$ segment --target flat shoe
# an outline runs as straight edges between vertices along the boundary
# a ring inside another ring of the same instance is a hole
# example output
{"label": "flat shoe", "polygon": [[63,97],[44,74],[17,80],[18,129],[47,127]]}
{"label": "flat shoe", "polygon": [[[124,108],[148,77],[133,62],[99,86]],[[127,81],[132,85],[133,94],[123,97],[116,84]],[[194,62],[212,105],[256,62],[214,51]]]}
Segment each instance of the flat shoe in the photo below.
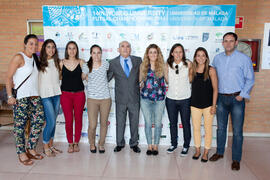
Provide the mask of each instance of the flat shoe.
{"label": "flat shoe", "polygon": [[44,147],[43,152],[47,157],[55,157],[55,154],[50,148],[46,149]]}
{"label": "flat shoe", "polygon": [[73,144],[69,144],[68,149],[67,153],[68,152],[69,153],[73,153],[74,151],[74,149]]}
{"label": "flat shoe", "polygon": [[32,154],[27,150],[26,154],[30,159],[41,160],[44,158],[41,154],[35,153],[37,154]]}
{"label": "flat shoe", "polygon": [[80,150],[79,145],[76,143],[75,142],[73,149],[74,147],[74,152],[79,152]]}
{"label": "flat shoe", "polygon": [[54,147],[54,146],[50,147],[50,149],[55,153],[63,153],[63,151]]}
{"label": "flat shoe", "polygon": [[33,161],[31,159],[21,160],[19,156],[18,159],[19,157],[19,162],[26,166],[32,165],[33,163]]}
{"label": "flat shoe", "polygon": [[148,155],[152,155],[152,150],[147,150],[146,153]]}
{"label": "flat shoe", "polygon": [[197,160],[198,160],[201,154],[201,152],[198,156],[194,156],[197,154],[195,153],[192,158],[192,159]]}
{"label": "flat shoe", "polygon": [[158,155],[159,151],[158,153],[158,150],[153,150],[152,153],[154,156]]}

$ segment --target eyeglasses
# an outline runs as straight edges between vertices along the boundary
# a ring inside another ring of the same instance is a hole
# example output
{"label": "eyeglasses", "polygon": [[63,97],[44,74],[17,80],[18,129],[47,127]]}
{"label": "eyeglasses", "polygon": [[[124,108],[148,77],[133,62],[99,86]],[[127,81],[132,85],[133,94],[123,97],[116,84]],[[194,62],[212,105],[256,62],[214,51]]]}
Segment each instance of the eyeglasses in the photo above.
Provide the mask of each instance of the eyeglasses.
{"label": "eyeglasses", "polygon": [[179,74],[179,72],[178,65],[175,66],[176,70],[175,73],[178,74]]}

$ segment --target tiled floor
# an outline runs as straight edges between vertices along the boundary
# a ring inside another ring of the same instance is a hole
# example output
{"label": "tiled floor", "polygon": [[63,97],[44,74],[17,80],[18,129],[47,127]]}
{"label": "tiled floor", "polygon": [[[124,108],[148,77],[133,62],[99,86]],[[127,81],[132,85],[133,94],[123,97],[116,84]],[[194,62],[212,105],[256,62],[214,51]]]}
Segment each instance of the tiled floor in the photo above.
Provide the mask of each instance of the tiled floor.
{"label": "tiled floor", "polygon": [[[200,160],[192,160],[193,147],[186,158],[179,155],[181,148],[178,148],[176,152],[172,154],[167,154],[165,146],[160,147],[160,154],[156,157],[150,156],[146,156],[146,146],[140,146],[143,151],[139,154],[135,154],[127,145],[120,153],[114,153],[113,150],[114,145],[106,144],[106,154],[95,154],[89,153],[89,144],[80,144],[81,151],[78,153],[69,154],[66,152],[67,146],[65,143],[56,143],[56,146],[64,151],[64,153],[50,158],[46,157],[40,161],[35,161],[33,166],[24,166],[20,164],[16,156],[13,136],[12,131],[4,130],[0,130],[0,180],[74,180],[72,179],[81,180],[270,180],[270,138],[245,138],[244,145],[243,159],[241,163],[241,170],[237,172],[231,171],[230,167],[231,163],[231,148],[228,148],[223,159],[216,162],[201,163]],[[38,151],[41,152],[41,144],[39,144]],[[229,147],[231,146],[231,140],[229,140]],[[215,152],[212,150],[210,154],[211,155]]]}

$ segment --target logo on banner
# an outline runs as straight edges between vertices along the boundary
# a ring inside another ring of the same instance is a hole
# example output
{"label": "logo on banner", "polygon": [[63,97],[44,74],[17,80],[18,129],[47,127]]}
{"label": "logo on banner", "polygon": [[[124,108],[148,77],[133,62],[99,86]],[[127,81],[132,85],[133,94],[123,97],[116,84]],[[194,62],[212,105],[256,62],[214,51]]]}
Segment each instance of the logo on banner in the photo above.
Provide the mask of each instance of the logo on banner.
{"label": "logo on banner", "polygon": [[124,33],[120,33],[119,35],[122,39],[126,39],[126,34]]}
{"label": "logo on banner", "polygon": [[56,32],[55,35],[56,38],[60,38],[60,33],[58,32]]}
{"label": "logo on banner", "polygon": [[106,35],[107,39],[111,39],[112,35],[111,33],[107,33],[107,37]]}
{"label": "logo on banner", "polygon": [[165,33],[161,33],[160,36],[160,40],[162,41],[166,41],[167,39],[167,34]]}
{"label": "logo on banner", "polygon": [[91,34],[93,39],[99,39],[99,33],[95,32],[92,32]]}
{"label": "logo on banner", "polygon": [[186,35],[185,40],[199,40],[199,36],[191,35],[187,36]]}
{"label": "logo on banner", "polygon": [[202,42],[206,42],[209,38],[209,33],[204,32],[202,36]]}
{"label": "logo on banner", "polygon": [[81,48],[82,53],[83,52],[86,51],[90,51],[90,49],[88,48]]}
{"label": "logo on banner", "polygon": [[215,43],[221,43],[223,39],[222,40],[223,36],[223,33],[219,32],[218,31],[215,35],[216,39],[215,37]]}
{"label": "logo on banner", "polygon": [[147,35],[147,40],[153,40],[154,35],[152,34],[154,33],[151,33]]}
{"label": "logo on banner", "polygon": [[[152,124],[152,128],[155,128],[155,124]],[[163,124],[161,124],[161,128],[163,128]]]}
{"label": "logo on banner", "polygon": [[87,41],[88,39],[85,33],[81,33],[78,37],[79,40],[82,41]]}
{"label": "logo on banner", "polygon": [[114,50],[111,48],[103,48],[102,51],[105,52],[112,52]]}
{"label": "logo on banner", "polygon": [[139,39],[139,34],[133,33],[131,35],[131,40],[139,40],[140,38]]}
{"label": "logo on banner", "polygon": [[174,40],[184,40],[184,36],[176,35],[175,35],[171,38]]}
{"label": "logo on banner", "polygon": [[73,40],[73,36],[74,36],[72,32],[68,32],[66,35],[66,36],[70,42],[70,40]]}

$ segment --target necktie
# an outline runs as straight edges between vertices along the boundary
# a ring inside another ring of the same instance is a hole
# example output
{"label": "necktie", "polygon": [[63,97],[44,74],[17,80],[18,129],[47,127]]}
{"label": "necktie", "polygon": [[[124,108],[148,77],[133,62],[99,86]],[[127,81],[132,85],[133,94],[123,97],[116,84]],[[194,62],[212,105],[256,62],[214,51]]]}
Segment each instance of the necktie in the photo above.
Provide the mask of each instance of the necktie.
{"label": "necktie", "polygon": [[129,67],[128,62],[127,64],[128,59],[124,59],[124,71],[127,77],[129,77],[130,70]]}

